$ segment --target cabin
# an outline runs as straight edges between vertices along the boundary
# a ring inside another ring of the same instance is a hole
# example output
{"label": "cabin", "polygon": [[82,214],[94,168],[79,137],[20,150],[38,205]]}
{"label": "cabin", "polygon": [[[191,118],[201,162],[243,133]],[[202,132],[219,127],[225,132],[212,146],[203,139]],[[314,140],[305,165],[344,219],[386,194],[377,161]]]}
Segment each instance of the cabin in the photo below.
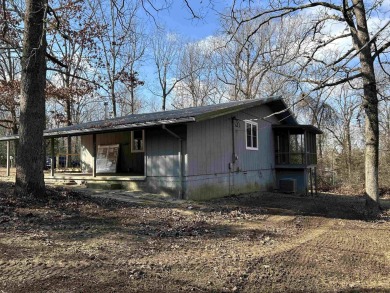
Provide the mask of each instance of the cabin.
{"label": "cabin", "polygon": [[[300,125],[281,97],[269,97],[271,98],[240,101],[154,113],[136,114],[116,118],[90,122],[54,129],[49,129],[44,132],[44,137],[50,141],[52,163],[56,160],[54,146],[57,138],[79,137],[80,169],[75,173],[57,172],[53,163],[45,177],[46,182],[70,180],[92,186],[99,183],[104,183],[131,190],[140,190],[174,196],[178,198],[200,200],[251,192],[276,190],[300,194],[305,194],[316,189],[316,135],[323,132],[311,125]],[[4,136],[0,140],[7,142],[7,162],[9,165],[9,149],[10,141],[17,140],[18,136]]]}

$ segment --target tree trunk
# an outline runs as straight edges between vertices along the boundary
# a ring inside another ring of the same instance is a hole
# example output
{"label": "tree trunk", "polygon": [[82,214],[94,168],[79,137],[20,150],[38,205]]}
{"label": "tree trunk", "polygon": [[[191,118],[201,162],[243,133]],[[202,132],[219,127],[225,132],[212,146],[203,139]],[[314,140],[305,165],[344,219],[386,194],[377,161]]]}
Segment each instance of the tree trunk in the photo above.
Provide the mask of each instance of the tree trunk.
{"label": "tree trunk", "polygon": [[45,127],[45,96],[44,92],[46,79],[46,61],[45,57],[46,47],[46,37],[44,29],[44,22],[47,4],[45,0],[27,0],[24,27],[24,34],[22,60],[21,88],[19,142],[17,158],[16,181],[15,191],[18,196],[32,196],[37,198],[41,198],[45,197],[45,188],[42,162],[44,157],[43,146],[43,131]]}
{"label": "tree trunk", "polygon": [[[72,125],[72,106],[73,102],[72,97],[68,96],[66,99],[66,125],[68,126]],[[65,168],[70,168],[71,166],[71,155],[72,151],[71,144],[72,140],[70,135],[67,138],[67,148],[66,153]],[[69,69],[68,67],[66,71],[65,84],[65,85],[68,90],[70,87],[70,74]]]}
{"label": "tree trunk", "polygon": [[368,31],[365,8],[362,0],[353,0],[354,8],[354,12],[356,19],[356,23],[357,37],[354,41],[356,47],[360,50],[359,57],[361,65],[361,72],[363,76],[363,88],[364,94],[362,103],[365,113],[365,188],[367,199],[367,205],[374,209],[379,207],[378,169],[379,130],[378,121],[378,103],[375,72],[374,67],[374,59],[371,54],[371,46],[366,44],[369,42],[370,38]]}
{"label": "tree trunk", "polygon": [[116,102],[115,89],[114,83],[113,81],[111,90],[110,92],[112,105],[113,117],[116,118],[117,116],[116,106]]}
{"label": "tree trunk", "polygon": [[[71,155],[72,151],[71,146],[71,136],[67,136],[66,155],[65,166],[63,166],[67,168],[71,167]],[[73,125],[72,124],[72,119],[71,102],[71,98],[69,97],[66,101],[66,110],[67,126]]]}
{"label": "tree trunk", "polygon": [[352,179],[352,141],[350,127],[350,120],[348,119],[344,119],[343,122],[344,123],[343,130],[342,149],[343,147],[342,155],[343,153],[343,159],[345,163],[346,175],[347,180],[349,185],[353,184]]}
{"label": "tree trunk", "polygon": [[162,102],[162,111],[165,111],[166,109],[166,102],[167,96],[163,91]]}
{"label": "tree trunk", "polygon": [[135,103],[134,86],[131,86],[130,88],[131,104],[131,114],[134,114],[135,112]]}

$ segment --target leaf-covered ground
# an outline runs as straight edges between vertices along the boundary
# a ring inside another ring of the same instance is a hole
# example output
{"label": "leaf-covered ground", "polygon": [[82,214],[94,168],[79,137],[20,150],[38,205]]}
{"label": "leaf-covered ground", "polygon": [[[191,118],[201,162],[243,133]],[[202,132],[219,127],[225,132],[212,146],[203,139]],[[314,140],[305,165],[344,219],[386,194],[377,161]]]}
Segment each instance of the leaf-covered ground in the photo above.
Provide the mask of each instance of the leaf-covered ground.
{"label": "leaf-covered ground", "polygon": [[98,198],[71,190],[48,188],[49,199],[46,203],[14,198],[11,184],[0,183],[0,292],[239,292],[390,292],[390,226],[388,210],[376,219],[367,219],[362,198],[353,196],[322,195],[314,198],[270,193],[253,194],[199,203],[176,201],[152,201],[120,202],[102,197]]}

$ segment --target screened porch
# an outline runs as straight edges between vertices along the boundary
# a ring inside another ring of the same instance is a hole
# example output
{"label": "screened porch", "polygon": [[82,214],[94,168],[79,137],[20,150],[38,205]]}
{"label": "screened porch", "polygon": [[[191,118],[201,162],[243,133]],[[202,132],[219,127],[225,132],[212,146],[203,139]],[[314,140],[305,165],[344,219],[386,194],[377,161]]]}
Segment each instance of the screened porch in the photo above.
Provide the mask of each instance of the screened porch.
{"label": "screened porch", "polygon": [[275,163],[276,167],[305,167],[317,164],[316,135],[322,133],[319,129],[310,125],[273,125],[275,157]]}

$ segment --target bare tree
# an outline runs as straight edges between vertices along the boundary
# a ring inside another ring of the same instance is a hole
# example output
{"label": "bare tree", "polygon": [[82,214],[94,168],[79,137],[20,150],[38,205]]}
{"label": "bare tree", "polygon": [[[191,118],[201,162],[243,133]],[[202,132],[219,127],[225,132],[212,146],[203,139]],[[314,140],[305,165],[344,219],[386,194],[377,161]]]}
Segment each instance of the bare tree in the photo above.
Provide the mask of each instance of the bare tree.
{"label": "bare tree", "polygon": [[122,90],[118,90],[118,103],[120,110],[121,116],[125,115],[138,113],[143,107],[142,100],[138,98],[136,94],[139,87],[144,85],[145,83],[144,81],[140,80],[138,76],[138,72],[133,70],[130,65],[130,73],[126,74],[122,74],[121,79],[123,85]]}
{"label": "bare tree", "polygon": [[154,95],[161,97],[162,101],[162,110],[165,111],[168,97],[172,92],[178,83],[183,80],[184,76],[180,76],[179,65],[180,55],[182,51],[182,43],[178,35],[170,33],[167,33],[163,30],[157,30],[151,42],[153,61],[155,66],[158,82],[158,89],[152,91]]}
{"label": "bare tree", "polygon": [[0,100],[0,127],[7,129],[7,133],[18,134],[19,116],[19,103],[21,75],[20,76],[21,67],[20,62],[22,43],[22,15],[21,8],[17,6],[14,2],[3,1],[0,10],[2,17],[0,20]]}
{"label": "bare tree", "polygon": [[[48,31],[51,35],[48,38],[48,43],[47,50],[50,55],[61,61],[61,65],[55,63],[48,68],[54,73],[48,76],[49,81],[46,90],[47,95],[62,107],[51,114],[66,126],[72,125],[77,119],[78,116],[77,109],[82,100],[89,97],[94,88],[93,84],[88,80],[89,76],[88,70],[93,66],[88,60],[93,59],[96,55],[96,51],[94,39],[99,29],[99,25],[91,20],[91,15],[84,5],[72,1],[63,3],[61,7],[53,9],[57,16],[49,22]],[[66,146],[66,167],[70,167],[72,150],[72,137],[68,136]]]}
{"label": "bare tree", "polygon": [[379,119],[380,139],[380,143],[379,154],[380,158],[379,162],[380,180],[381,186],[389,186],[390,184],[390,120],[390,78],[386,72],[389,72],[389,64],[387,60],[383,60],[382,66],[377,66],[378,72],[378,76],[377,83],[380,97],[379,106]]}
{"label": "bare tree", "polygon": [[342,155],[346,169],[347,177],[346,175],[347,182],[351,183],[352,171],[352,157],[353,135],[354,122],[359,114],[360,98],[356,91],[351,88],[346,84],[338,88],[338,95],[333,96],[333,115],[337,117],[337,121],[331,125],[326,125],[325,128],[330,133],[341,148],[342,152]]}
{"label": "bare tree", "polygon": [[95,2],[89,1],[90,7],[95,13],[95,21],[100,24],[101,28],[97,37],[99,41],[98,46],[101,53],[98,57],[99,62],[98,64],[102,71],[101,77],[102,81],[102,88],[108,95],[111,102],[112,112],[115,118],[118,114],[117,103],[117,86],[120,81],[122,74],[129,74],[129,67],[135,66],[133,64],[142,57],[144,48],[136,49],[140,42],[132,43],[139,32],[136,31],[136,13],[139,7],[131,1],[126,2],[118,1],[110,1],[100,0]]}
{"label": "bare tree", "polygon": [[62,3],[62,6],[55,9],[56,17],[49,24],[48,31],[51,35],[48,38],[47,52],[61,62],[61,64],[53,64],[47,68],[53,73],[48,76],[49,84],[47,88],[47,96],[55,99],[63,108],[63,113],[65,117],[65,125],[72,125],[75,119],[73,116],[75,103],[78,102],[77,97],[85,96],[91,92],[94,88],[93,79],[93,72],[89,72],[94,65],[92,61],[96,56],[96,45],[94,39],[97,37],[100,27],[96,22],[91,21],[93,12],[87,10],[84,4],[71,2]]}
{"label": "bare tree", "polygon": [[[219,57],[219,62],[217,68],[218,78],[230,88],[230,97],[235,100],[250,99],[280,94],[290,80],[279,73],[286,71],[291,74],[297,69],[289,65],[292,61],[297,59],[304,32],[303,25],[300,18],[293,18],[282,21],[278,20],[271,20],[254,35],[252,33],[262,21],[262,17],[251,22],[240,23],[236,23],[235,19],[229,18],[224,18],[222,23],[223,29],[227,34],[226,39],[227,44],[217,50]],[[240,13],[245,15],[246,11],[240,11]],[[278,78],[275,78],[275,73],[277,73]],[[272,83],[269,82],[271,77]]]}
{"label": "bare tree", "polygon": [[[306,63],[302,64],[303,68],[317,62],[322,63],[333,70],[334,74],[324,80],[311,80],[319,88],[341,84],[359,78],[362,85],[363,95],[362,104],[365,114],[365,187],[367,198],[367,204],[375,210],[379,207],[378,196],[378,145],[379,141],[378,120],[378,102],[374,64],[375,60],[390,47],[386,32],[390,21],[379,27],[370,35],[367,19],[373,10],[379,7],[379,1],[373,1],[368,8],[362,0],[340,0],[338,4],[322,1],[311,1],[307,3],[286,1],[270,2],[270,5],[260,12],[250,15],[242,15],[238,17],[233,7],[231,15],[236,21],[237,27],[261,18],[262,22],[258,24],[247,39],[248,42],[254,36],[272,19],[282,19],[287,15],[291,15],[300,11],[312,9],[312,29],[307,32],[307,41],[312,42],[312,50],[306,54]],[[351,44],[350,48],[346,49],[341,57],[333,59],[328,56],[321,56],[322,49],[333,45],[339,40],[348,40]],[[337,23],[345,28],[338,33],[330,33],[328,24]]]}
{"label": "bare tree", "polygon": [[18,56],[13,51],[9,44],[4,43],[0,46],[5,46],[0,51],[0,127],[7,129],[11,134],[17,134],[18,132],[19,116],[18,118],[19,106],[20,84],[20,64]]}
{"label": "bare tree", "polygon": [[180,76],[184,77],[178,84],[175,90],[175,96],[173,99],[173,106],[176,108],[194,107],[206,105],[214,102],[213,97],[218,96],[217,85],[217,78],[215,72],[214,65],[212,61],[214,53],[214,45],[212,40],[205,40],[205,41],[190,43],[186,45],[180,61]]}
{"label": "bare tree", "polygon": [[144,60],[146,51],[149,41],[145,33],[145,27],[139,22],[134,22],[133,31],[129,38],[127,45],[124,49],[124,53],[128,55],[128,65],[126,69],[119,73],[119,79],[122,83],[125,89],[122,93],[122,97],[119,98],[122,115],[125,115],[129,113],[133,114],[139,111],[142,106],[142,102],[136,95],[137,89],[146,83],[140,78],[139,71],[141,64]]}

